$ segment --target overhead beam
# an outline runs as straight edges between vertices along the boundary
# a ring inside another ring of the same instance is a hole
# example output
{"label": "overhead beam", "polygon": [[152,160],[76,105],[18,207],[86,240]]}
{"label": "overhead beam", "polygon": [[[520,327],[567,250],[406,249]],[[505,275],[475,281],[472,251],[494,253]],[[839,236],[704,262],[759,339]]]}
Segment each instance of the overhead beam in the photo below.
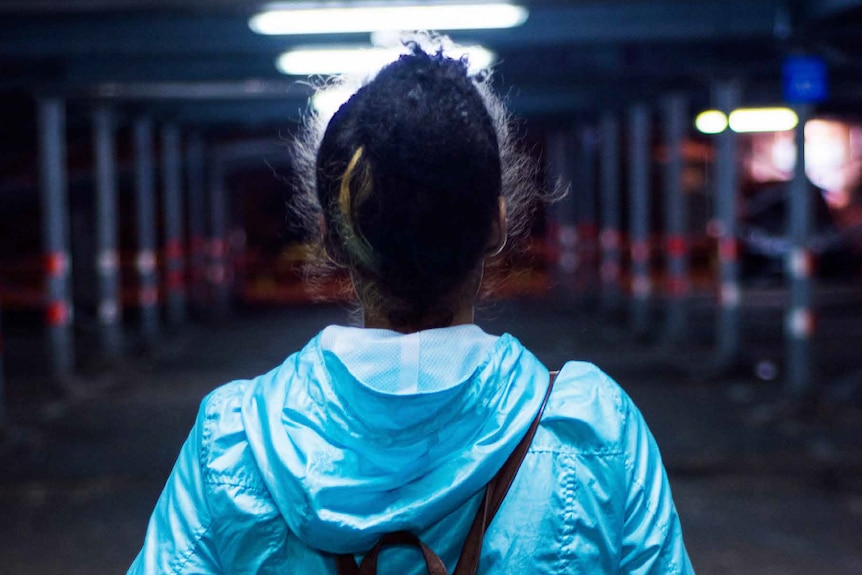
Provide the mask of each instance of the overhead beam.
{"label": "overhead beam", "polygon": [[[647,50],[629,50],[619,45],[592,45],[560,44],[551,49],[546,47],[496,48],[500,62],[496,68],[508,83],[519,84],[525,79],[551,84],[606,81],[619,82],[620,78],[640,83],[645,79],[701,78],[720,75],[759,75],[780,72],[780,62],[770,39],[749,40],[743,44],[731,41],[687,46],[685,50],[680,50],[676,44],[651,45]],[[276,70],[275,55],[262,53],[254,56],[244,55],[109,55],[98,58],[69,57],[35,76],[35,66],[22,67],[7,74],[5,80],[17,75],[30,84],[39,79],[56,82],[70,89],[104,83],[118,84],[133,83],[189,83],[210,82],[214,84],[248,82],[248,78],[256,78],[255,82],[279,82],[283,84],[307,82],[305,77],[284,76]]]}
{"label": "overhead beam", "polygon": [[[249,126],[259,125],[284,126],[296,121],[307,110],[308,102],[307,96],[295,95],[277,99],[238,100],[164,101],[148,103],[147,110],[154,116],[168,118],[186,124],[220,126],[238,125]],[[596,109],[601,103],[597,91],[587,89],[551,92],[538,88],[533,90],[514,93],[507,98],[507,104],[512,111],[521,116],[576,113]]]}
{"label": "overhead beam", "polygon": [[[245,16],[225,13],[215,14],[118,13],[83,15],[5,16],[0,24],[0,56],[37,58],[82,56],[92,58],[107,56],[234,54],[276,54],[292,45],[323,41],[332,42],[367,41],[367,34],[285,37],[257,35],[248,29]],[[495,48],[539,46],[557,46],[563,43],[607,43],[711,41],[772,35],[776,13],[782,4],[779,0],[726,0],[720,3],[674,0],[647,2],[630,0],[626,1],[567,5],[554,4],[532,6],[528,21],[516,30],[471,31],[467,33],[452,33],[453,37],[485,42]]]}
{"label": "overhead beam", "polygon": [[295,98],[286,98],[279,100],[212,101],[189,101],[152,103],[147,106],[147,110],[156,117],[168,119],[185,125],[230,126],[240,126],[251,127],[263,125],[272,126],[276,128],[288,126],[299,119],[308,106],[307,99]]}
{"label": "overhead beam", "polygon": [[202,82],[187,81],[177,82],[108,82],[87,86],[71,93],[79,97],[132,101],[138,100],[159,101],[183,100],[187,101],[210,100],[246,100],[307,98],[314,92],[309,84],[285,79],[272,80],[252,79],[253,80]]}
{"label": "overhead beam", "polygon": [[[283,84],[281,91],[276,85],[257,94],[241,98],[242,84],[231,85],[224,83],[219,86],[193,88],[188,94],[177,87],[169,89],[163,97],[152,97],[153,85],[117,86],[114,97],[100,99],[120,105],[131,103],[145,107],[148,113],[159,119],[174,121],[187,125],[203,125],[215,127],[244,126],[248,127],[261,126],[284,127],[298,120],[308,108],[309,88],[300,84]],[[548,116],[569,116],[583,114],[594,114],[611,107],[623,106],[637,98],[653,100],[672,87],[660,82],[636,85],[624,88],[617,83],[583,84],[576,86],[553,86],[525,82],[523,86],[506,92],[506,104],[512,112],[521,117]],[[766,104],[779,102],[781,98],[780,84],[777,80],[763,84],[747,85],[746,96],[748,103]],[[703,92],[703,106],[708,105],[707,92],[694,83],[688,89],[697,103],[697,94]]]}

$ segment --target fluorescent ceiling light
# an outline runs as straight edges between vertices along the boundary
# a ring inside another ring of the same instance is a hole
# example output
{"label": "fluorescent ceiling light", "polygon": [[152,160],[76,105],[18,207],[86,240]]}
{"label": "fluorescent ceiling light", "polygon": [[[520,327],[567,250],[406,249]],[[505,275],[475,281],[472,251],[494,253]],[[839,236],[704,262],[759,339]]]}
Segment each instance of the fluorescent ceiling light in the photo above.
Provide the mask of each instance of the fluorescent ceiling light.
{"label": "fluorescent ceiling light", "polygon": [[416,5],[412,6],[397,5],[357,6],[323,8],[277,8],[259,13],[249,20],[249,27],[256,33],[270,35],[289,35],[414,30],[451,30],[508,28],[522,25],[529,18],[527,9],[518,5],[506,3],[477,3],[469,4]]}
{"label": "fluorescent ceiling light", "polygon": [[[408,51],[405,47],[393,48],[371,47],[334,47],[332,48],[302,48],[286,52],[278,58],[276,65],[282,73],[290,75],[334,75],[338,74],[359,75],[373,73]],[[467,56],[471,70],[479,70],[489,67],[495,59],[495,54],[480,46],[467,46],[447,55],[452,57]]]}
{"label": "fluorescent ceiling light", "polygon": [[732,131],[739,133],[766,132],[775,132],[791,130],[798,124],[798,118],[795,112],[788,108],[740,108],[731,112],[729,118],[722,112],[718,110],[707,110],[698,114],[695,120],[695,126],[703,134],[717,134],[722,132],[729,126]]}
{"label": "fluorescent ceiling light", "polygon": [[786,131],[795,128],[798,122],[798,118],[795,112],[788,108],[753,108],[749,109],[737,109],[729,114],[729,125],[732,130],[739,133],[758,132],[771,132]]}
{"label": "fluorescent ceiling light", "polygon": [[708,134],[715,134],[720,133],[727,128],[728,123],[726,115],[722,112],[718,110],[707,110],[697,115],[695,122],[695,126],[701,133]]}

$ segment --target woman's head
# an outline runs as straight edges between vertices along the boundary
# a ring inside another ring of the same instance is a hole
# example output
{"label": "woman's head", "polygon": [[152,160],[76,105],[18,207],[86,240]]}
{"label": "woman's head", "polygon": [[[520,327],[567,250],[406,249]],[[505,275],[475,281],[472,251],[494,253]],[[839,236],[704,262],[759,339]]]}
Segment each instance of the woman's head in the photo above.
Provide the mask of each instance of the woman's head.
{"label": "woman's head", "polygon": [[408,330],[449,325],[460,305],[475,296],[485,257],[505,241],[505,219],[501,219],[505,184],[513,179],[506,171],[506,148],[510,146],[505,112],[483,82],[469,75],[466,62],[445,57],[441,51],[429,54],[414,44],[409,53],[386,67],[347,101],[330,120],[318,147],[314,164],[316,198],[322,211],[325,249],[332,261],[349,269],[362,306],[398,329]]}

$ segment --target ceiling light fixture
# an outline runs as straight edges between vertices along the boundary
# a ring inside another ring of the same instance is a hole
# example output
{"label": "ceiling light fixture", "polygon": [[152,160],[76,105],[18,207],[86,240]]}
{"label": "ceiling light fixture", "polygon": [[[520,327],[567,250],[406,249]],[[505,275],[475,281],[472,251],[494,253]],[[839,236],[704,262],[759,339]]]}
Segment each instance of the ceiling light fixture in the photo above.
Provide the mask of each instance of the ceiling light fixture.
{"label": "ceiling light fixture", "polygon": [[792,130],[798,123],[798,117],[794,111],[788,108],[753,108],[751,109],[738,109],[731,112],[728,119],[730,129],[738,133],[759,132],[774,132]]}
{"label": "ceiling light fixture", "polygon": [[[281,55],[276,62],[277,68],[284,74],[301,76],[310,75],[334,75],[338,74],[359,75],[372,73],[406,53],[408,49],[402,46],[397,48],[343,46],[322,48],[310,47],[291,50]],[[454,57],[467,56],[470,70],[479,70],[489,67],[494,61],[496,57],[494,53],[480,46],[467,46],[458,48],[456,53],[448,55]]]}
{"label": "ceiling light fixture", "polygon": [[717,134],[722,132],[729,126],[732,131],[739,133],[768,132],[777,132],[790,130],[796,127],[798,123],[798,117],[792,109],[786,108],[740,108],[731,112],[729,117],[719,110],[707,110],[698,114],[695,120],[695,127],[703,134]]}
{"label": "ceiling light fixture", "polygon": [[413,30],[432,30],[447,31],[451,30],[511,28],[523,24],[528,18],[528,11],[525,7],[509,3],[439,4],[423,4],[413,5],[379,5],[305,8],[275,7],[255,15],[249,21],[249,27],[256,33],[268,35],[294,35]]}
{"label": "ceiling light fixture", "polygon": [[726,129],[728,124],[726,115],[722,112],[718,110],[706,110],[697,115],[695,121],[695,125],[699,132],[706,134],[715,134],[720,133]]}

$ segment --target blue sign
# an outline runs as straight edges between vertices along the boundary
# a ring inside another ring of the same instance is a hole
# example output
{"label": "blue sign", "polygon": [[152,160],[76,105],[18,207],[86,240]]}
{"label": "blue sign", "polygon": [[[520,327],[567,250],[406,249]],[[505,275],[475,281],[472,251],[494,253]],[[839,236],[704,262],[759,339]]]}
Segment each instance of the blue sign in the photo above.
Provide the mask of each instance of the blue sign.
{"label": "blue sign", "polygon": [[783,93],[785,101],[789,103],[804,103],[819,102],[825,100],[828,94],[828,85],[826,65],[822,58],[811,56],[790,56],[785,59],[783,66]]}

